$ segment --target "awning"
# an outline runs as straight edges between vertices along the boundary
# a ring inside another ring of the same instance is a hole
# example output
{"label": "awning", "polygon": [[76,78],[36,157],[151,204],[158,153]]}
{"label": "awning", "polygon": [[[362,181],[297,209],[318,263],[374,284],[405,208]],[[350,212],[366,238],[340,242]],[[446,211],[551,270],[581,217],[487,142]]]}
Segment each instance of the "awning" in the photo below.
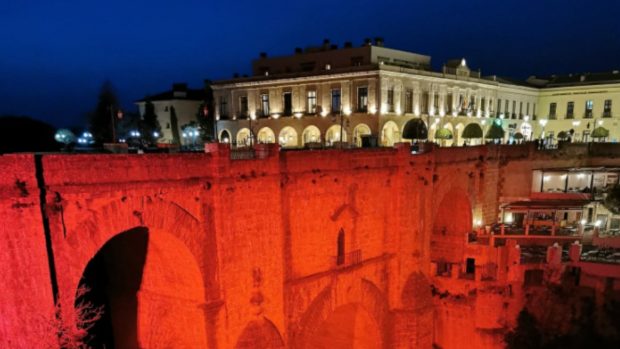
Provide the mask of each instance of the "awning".
{"label": "awning", "polygon": [[509,203],[503,206],[504,210],[517,211],[540,210],[582,210],[584,206],[585,206],[591,202],[591,200],[531,200],[527,201],[520,201]]}

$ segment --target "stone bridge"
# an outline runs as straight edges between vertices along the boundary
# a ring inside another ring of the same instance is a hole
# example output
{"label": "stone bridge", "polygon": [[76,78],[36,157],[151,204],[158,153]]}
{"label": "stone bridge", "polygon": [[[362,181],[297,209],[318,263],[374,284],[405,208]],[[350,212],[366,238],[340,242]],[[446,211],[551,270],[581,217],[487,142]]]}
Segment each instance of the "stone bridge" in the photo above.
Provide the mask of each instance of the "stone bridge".
{"label": "stone bridge", "polygon": [[[103,316],[89,332],[89,343],[95,347],[152,348],[431,348],[438,335],[434,330],[435,313],[430,286],[430,260],[443,258],[458,260],[473,222],[493,222],[498,215],[498,200],[503,196],[526,196],[530,189],[521,182],[538,163],[568,164],[571,160],[537,152],[526,146],[437,149],[412,156],[407,145],[379,149],[303,151],[279,151],[276,145],[257,145],[257,159],[233,160],[226,145],[210,144],[204,154],[100,155],[6,155],[0,157],[0,260],[3,294],[0,304],[0,346],[16,348],[42,347],[41,341],[50,340],[50,325],[58,321],[75,321],[74,305],[84,302],[103,308]],[[81,285],[89,289],[85,296],[75,298]],[[507,174],[507,164],[515,165]]]}

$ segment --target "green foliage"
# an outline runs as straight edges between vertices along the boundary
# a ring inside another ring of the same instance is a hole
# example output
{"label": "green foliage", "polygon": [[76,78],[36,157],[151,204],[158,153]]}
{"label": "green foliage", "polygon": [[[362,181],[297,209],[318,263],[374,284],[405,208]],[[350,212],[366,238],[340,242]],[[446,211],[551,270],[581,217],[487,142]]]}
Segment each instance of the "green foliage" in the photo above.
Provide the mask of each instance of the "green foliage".
{"label": "green foliage", "polygon": [[412,119],[406,123],[403,129],[402,137],[408,139],[428,139],[428,130],[425,124],[422,120],[418,119]]}
{"label": "green foliage", "polygon": [[453,138],[453,136],[452,132],[448,129],[444,128],[439,128],[441,129],[437,129],[435,133],[435,137],[436,139],[445,140],[449,140]]}
{"label": "green foliage", "polygon": [[486,137],[488,139],[494,139],[494,140],[503,138],[505,134],[505,132],[501,125],[495,122],[493,122],[487,132]]}
{"label": "green foliage", "polygon": [[90,130],[96,142],[100,144],[112,141],[112,118],[116,118],[116,113],[119,109],[119,104],[113,86],[109,80],[106,80],[102,85],[100,90],[96,107],[89,115],[90,123]]}
{"label": "green foliage", "polygon": [[535,319],[528,311],[524,309],[518,315],[516,328],[506,334],[504,340],[506,343],[506,349],[535,349],[542,348],[542,336]]}
{"label": "green foliage", "polygon": [[156,132],[161,135],[161,127],[157,117],[153,103],[150,101],[146,101],[145,105],[145,109],[140,122],[140,131],[143,138],[149,141],[149,143],[156,143],[159,137],[154,137],[154,133]]}
{"label": "green foliage", "polygon": [[608,193],[603,202],[603,205],[610,211],[614,214],[620,214],[620,187],[619,185],[615,185]]}
{"label": "green foliage", "polygon": [[204,142],[208,142],[216,140],[216,123],[214,109],[215,111],[213,92],[210,81],[206,79],[205,84],[205,100],[200,105],[197,111],[196,115],[196,119],[199,127],[201,131],[201,136]]}
{"label": "green foliage", "polygon": [[192,122],[201,130],[200,134],[203,141],[213,141],[214,137],[214,128],[215,122],[212,111],[211,107],[208,102],[202,102],[198,108],[196,115],[196,122]]}
{"label": "green foliage", "polygon": [[514,139],[518,140],[522,140],[524,137],[522,133],[518,132],[514,134]]}
{"label": "green foliage", "polygon": [[568,137],[568,133],[565,131],[560,131],[557,136],[558,139],[564,141],[565,139],[566,141]]}
{"label": "green foliage", "polygon": [[169,110],[170,110],[170,118],[171,130],[173,138],[173,144],[180,145],[180,140],[179,129],[178,120],[175,109],[172,105]]}
{"label": "green foliage", "polygon": [[464,128],[462,135],[463,138],[467,139],[482,138],[483,134],[482,128],[476,123],[471,123]]}
{"label": "green foliage", "polygon": [[601,126],[595,128],[591,134],[592,138],[605,138],[609,137],[609,130]]}

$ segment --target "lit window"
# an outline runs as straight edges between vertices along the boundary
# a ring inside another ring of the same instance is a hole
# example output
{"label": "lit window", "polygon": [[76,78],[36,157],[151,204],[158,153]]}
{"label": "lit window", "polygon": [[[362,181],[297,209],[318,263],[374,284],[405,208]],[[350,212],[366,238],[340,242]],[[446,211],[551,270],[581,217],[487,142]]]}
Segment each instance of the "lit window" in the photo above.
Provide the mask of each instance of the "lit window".
{"label": "lit window", "polygon": [[268,116],[269,114],[269,95],[267,94],[261,94],[261,112],[262,116]]}
{"label": "lit window", "polygon": [[307,92],[307,112],[312,114],[316,113],[316,91],[314,90],[310,90],[308,91]]}
{"label": "lit window", "polygon": [[592,118],[593,116],[593,101],[591,100],[586,100],[585,109],[585,118]]}
{"label": "lit window", "polygon": [[368,104],[368,88],[366,87],[359,87],[357,91],[358,93],[357,105],[358,107],[358,112],[367,112]]}
{"label": "lit window", "polygon": [[332,103],[331,105],[331,109],[333,113],[337,113],[340,112],[341,100],[341,93],[340,89],[334,89],[332,90],[331,99]]}

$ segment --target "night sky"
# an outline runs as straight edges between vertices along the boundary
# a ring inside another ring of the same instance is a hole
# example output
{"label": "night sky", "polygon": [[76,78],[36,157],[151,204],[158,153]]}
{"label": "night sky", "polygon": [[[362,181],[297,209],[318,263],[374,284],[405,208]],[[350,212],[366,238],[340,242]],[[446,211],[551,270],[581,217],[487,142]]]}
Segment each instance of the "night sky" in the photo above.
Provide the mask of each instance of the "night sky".
{"label": "night sky", "polygon": [[98,91],[105,78],[112,81],[125,108],[134,109],[133,100],[169,89],[173,82],[188,82],[191,87],[199,88],[206,77],[213,80],[232,77],[233,73],[250,73],[251,61],[264,51],[271,56],[293,53],[294,48],[320,44],[325,37],[340,45],[347,40],[359,46],[364,38],[380,36],[385,38],[386,46],[430,55],[437,70],[446,59],[466,57],[471,68],[481,68],[484,76],[494,74],[520,78],[535,75],[604,71],[620,68],[620,0],[577,1],[565,0],[426,1],[354,0],[272,1],[124,0],[95,1],[75,0],[3,0],[0,4],[0,114],[30,115],[58,126],[77,126],[85,124],[84,114],[95,106]]}

